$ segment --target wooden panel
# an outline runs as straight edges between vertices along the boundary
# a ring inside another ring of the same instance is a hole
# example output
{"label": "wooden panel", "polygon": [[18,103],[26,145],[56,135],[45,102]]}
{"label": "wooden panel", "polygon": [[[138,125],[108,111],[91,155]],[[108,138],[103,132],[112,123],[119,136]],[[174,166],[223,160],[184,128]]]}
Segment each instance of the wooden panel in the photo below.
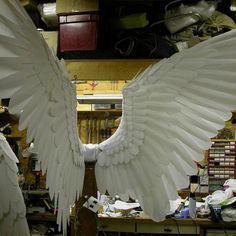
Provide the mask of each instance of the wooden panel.
{"label": "wooden panel", "polygon": [[92,196],[96,198],[97,194],[97,188],[95,176],[95,163],[91,162],[93,163],[85,163],[85,174],[82,195],[76,203],[76,213],[75,213],[77,217],[75,217],[75,235],[81,235],[88,236],[86,235],[92,236],[96,236],[97,228],[97,214],[87,208],[83,207],[84,203],[86,202],[88,197]]}
{"label": "wooden panel", "polygon": [[131,80],[138,72],[142,71],[150,65],[158,61],[159,60],[141,60],[138,59],[134,60],[67,60],[66,65],[72,80],[85,80],[83,81],[92,80]]}

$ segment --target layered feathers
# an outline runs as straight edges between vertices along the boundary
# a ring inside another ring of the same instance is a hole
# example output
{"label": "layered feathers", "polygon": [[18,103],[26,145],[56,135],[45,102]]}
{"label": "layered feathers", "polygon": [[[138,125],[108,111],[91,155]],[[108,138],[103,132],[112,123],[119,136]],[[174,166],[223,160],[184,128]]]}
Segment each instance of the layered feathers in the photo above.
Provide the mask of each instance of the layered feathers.
{"label": "layered feathers", "polygon": [[16,163],[18,163],[18,160],[5,138],[0,132],[0,193],[1,191],[0,198],[0,235],[14,236],[19,235],[30,236],[29,229],[27,223],[25,213],[26,215],[26,210],[22,193],[19,187],[17,175],[18,169]]}
{"label": "layered feathers", "polygon": [[188,187],[189,181],[189,175],[197,174],[197,169],[194,161],[201,161],[205,152],[211,145],[211,138],[215,137],[218,130],[224,127],[226,121],[230,119],[232,110],[236,109],[236,55],[233,49],[236,45],[236,32],[232,31],[223,35],[211,39],[162,61],[148,68],[123,89],[123,111],[120,126],[113,136],[99,145],[100,152],[96,165],[96,177],[99,190],[103,193],[107,192],[112,195],[118,195],[126,199],[130,198],[138,199],[145,212],[153,219],[158,221],[163,220],[170,210],[169,200],[177,199],[177,190]]}

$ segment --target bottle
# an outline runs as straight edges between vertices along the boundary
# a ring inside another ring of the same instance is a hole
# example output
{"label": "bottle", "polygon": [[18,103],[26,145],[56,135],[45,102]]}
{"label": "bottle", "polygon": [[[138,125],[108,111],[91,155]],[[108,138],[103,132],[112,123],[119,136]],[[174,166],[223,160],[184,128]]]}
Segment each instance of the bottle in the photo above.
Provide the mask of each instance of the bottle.
{"label": "bottle", "polygon": [[189,214],[190,218],[195,218],[196,216],[196,198],[195,193],[191,193],[190,191],[189,198]]}
{"label": "bottle", "polygon": [[189,202],[189,215],[191,218],[195,218],[196,216],[196,191],[198,191],[199,187],[199,176],[197,175],[192,175],[194,176],[190,176],[190,185]]}

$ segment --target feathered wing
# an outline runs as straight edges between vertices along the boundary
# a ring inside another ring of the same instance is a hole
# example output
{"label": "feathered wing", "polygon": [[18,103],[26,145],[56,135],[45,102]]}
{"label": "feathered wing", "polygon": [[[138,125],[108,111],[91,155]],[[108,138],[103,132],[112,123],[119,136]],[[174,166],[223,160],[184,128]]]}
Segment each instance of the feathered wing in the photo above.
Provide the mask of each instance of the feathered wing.
{"label": "feathered wing", "polygon": [[112,195],[117,194],[124,199],[131,198],[138,199],[144,211],[155,220],[163,220],[169,211],[169,199],[176,199],[178,190],[189,185],[188,175],[196,174],[196,168],[193,160],[198,161],[203,159],[203,151],[211,146],[211,138],[215,136],[218,130],[224,127],[226,120],[230,119],[232,110],[236,109],[236,31],[232,31],[199,44],[194,47],[177,54],[150,67],[140,75],[123,90],[123,112],[120,126],[113,136],[99,145],[100,152],[96,166],[96,178],[99,190],[103,193],[107,192]]}
{"label": "feathered wing", "polygon": [[41,166],[44,173],[47,172],[46,178],[49,189],[50,195],[58,204],[58,224],[62,220],[65,227],[69,216],[69,208],[75,201],[82,191],[84,174],[84,168],[83,147],[78,138],[77,129],[76,97],[75,90],[70,81],[63,62],[58,60],[46,44],[40,33],[38,33],[30,19],[17,0],[0,0],[0,98],[10,98],[9,109],[11,113],[19,115],[19,125],[20,129],[27,129],[27,142],[33,141],[35,149],[41,162]]}
{"label": "feathered wing", "polygon": [[18,160],[5,138],[0,132],[0,193],[1,191],[0,198],[0,235],[7,235],[11,236],[20,235],[30,236],[28,225],[26,219],[26,210],[22,193],[19,187],[17,176],[18,168],[16,164]]}

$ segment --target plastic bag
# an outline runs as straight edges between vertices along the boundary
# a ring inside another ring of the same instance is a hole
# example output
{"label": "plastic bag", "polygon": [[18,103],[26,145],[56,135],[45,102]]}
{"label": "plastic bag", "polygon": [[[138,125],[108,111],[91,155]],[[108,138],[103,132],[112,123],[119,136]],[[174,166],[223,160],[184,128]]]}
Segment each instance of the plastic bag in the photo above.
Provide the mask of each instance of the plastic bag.
{"label": "plastic bag", "polygon": [[[165,18],[165,24],[170,33],[175,33],[180,30],[186,27],[198,22],[198,21],[202,21],[208,19],[212,15],[215,10],[217,6],[217,2],[205,2],[204,0],[192,5],[187,5],[181,4],[178,8],[174,8],[169,10],[167,8],[171,3],[166,7]],[[176,2],[175,0],[173,3]]]}

